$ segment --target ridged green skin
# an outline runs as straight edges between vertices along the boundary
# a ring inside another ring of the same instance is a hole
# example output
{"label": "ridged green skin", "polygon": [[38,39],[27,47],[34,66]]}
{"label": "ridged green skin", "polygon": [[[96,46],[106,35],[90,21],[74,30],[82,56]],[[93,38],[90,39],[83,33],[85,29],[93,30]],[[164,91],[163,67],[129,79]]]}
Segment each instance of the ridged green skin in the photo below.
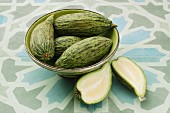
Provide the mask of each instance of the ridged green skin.
{"label": "ridged green skin", "polygon": [[55,50],[54,45],[54,29],[53,27],[54,15],[52,15],[49,17],[44,21],[36,26],[33,31],[31,35],[30,44],[30,48],[33,55],[38,59],[43,61],[47,61],[51,59],[54,55],[54,48]]}
{"label": "ridged green skin", "polygon": [[91,12],[86,12],[88,13],[78,13],[68,14],[61,16],[56,19],[54,24],[55,28],[58,32],[59,35],[70,35],[82,37],[88,37],[97,35],[101,33],[102,33],[108,29],[112,27],[112,21],[99,14]]}
{"label": "ridged green skin", "polygon": [[82,39],[78,37],[74,36],[60,36],[62,37],[57,37],[55,40],[55,53],[58,57],[59,56],[69,47],[77,42],[81,41]]}
{"label": "ridged green skin", "polygon": [[96,36],[88,38],[87,38],[74,44],[71,46],[66,50],[64,52],[55,63],[55,66],[62,68],[75,68],[88,66],[97,62],[106,55],[109,51],[112,44],[112,40],[108,38],[101,36]]}

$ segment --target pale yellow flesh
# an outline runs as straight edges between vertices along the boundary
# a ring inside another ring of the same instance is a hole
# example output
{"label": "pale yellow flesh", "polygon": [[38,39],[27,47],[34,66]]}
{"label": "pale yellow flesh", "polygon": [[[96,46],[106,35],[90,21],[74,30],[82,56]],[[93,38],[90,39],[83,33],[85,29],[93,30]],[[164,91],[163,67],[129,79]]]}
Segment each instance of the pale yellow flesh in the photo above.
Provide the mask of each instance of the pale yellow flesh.
{"label": "pale yellow flesh", "polygon": [[110,63],[105,64],[102,68],[98,70],[88,74],[84,76],[79,80],[77,84],[77,88],[81,93],[81,97],[84,102],[89,104],[94,103],[96,103],[100,101],[106,97],[109,91],[111,86],[112,74],[111,70]]}
{"label": "pale yellow flesh", "polygon": [[128,81],[134,89],[136,93],[142,101],[141,97],[142,98],[145,94],[146,90],[146,79],[143,72],[140,67],[129,59],[124,57],[120,57],[118,60],[114,61],[113,62],[112,64],[114,67],[118,72],[124,80]]}

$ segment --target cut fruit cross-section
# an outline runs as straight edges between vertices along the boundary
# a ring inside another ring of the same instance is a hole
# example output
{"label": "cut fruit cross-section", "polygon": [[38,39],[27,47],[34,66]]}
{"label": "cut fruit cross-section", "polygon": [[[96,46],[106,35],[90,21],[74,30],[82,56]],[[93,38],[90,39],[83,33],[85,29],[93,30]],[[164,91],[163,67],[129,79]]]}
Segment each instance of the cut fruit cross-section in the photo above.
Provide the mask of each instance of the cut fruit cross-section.
{"label": "cut fruit cross-section", "polygon": [[134,90],[135,94],[139,97],[140,101],[143,101],[145,99],[144,95],[145,97],[146,89],[146,79],[145,75],[143,71],[135,62],[130,59],[126,57],[125,57],[122,56],[117,59],[112,61],[112,67],[116,77],[117,77],[119,81],[129,88]]}
{"label": "cut fruit cross-section", "polygon": [[112,72],[111,67],[109,62],[105,63],[107,64],[104,64],[102,68],[95,71],[89,73],[80,78],[77,83],[76,86],[75,95],[76,93],[77,97],[81,99],[81,100],[87,104],[92,104],[97,103],[103,100],[108,94],[110,90],[112,83]]}

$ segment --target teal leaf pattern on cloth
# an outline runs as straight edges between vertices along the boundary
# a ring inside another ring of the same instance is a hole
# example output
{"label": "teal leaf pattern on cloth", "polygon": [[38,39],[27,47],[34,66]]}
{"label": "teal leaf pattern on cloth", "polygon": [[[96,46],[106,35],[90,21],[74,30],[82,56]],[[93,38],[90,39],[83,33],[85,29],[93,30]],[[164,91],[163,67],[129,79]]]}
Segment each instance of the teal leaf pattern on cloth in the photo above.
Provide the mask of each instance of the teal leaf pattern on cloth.
{"label": "teal leaf pattern on cloth", "polygon": [[[170,0],[107,0],[62,0],[0,0],[0,76],[0,113],[139,113],[155,113],[159,111],[162,113],[170,113],[170,108],[169,104],[170,96],[170,43],[170,24],[168,23],[170,20]],[[146,101],[140,102],[134,93],[119,83],[114,76],[112,80],[113,82],[111,90],[107,98],[98,104],[91,105],[87,105],[76,99],[73,91],[76,80],[61,78],[57,73],[42,68],[35,63],[34,63],[25,50],[24,45],[24,41],[25,35],[32,23],[43,15],[50,12],[63,9],[84,9],[94,11],[99,13],[110,19],[114,23],[118,25],[117,29],[119,30],[120,41],[118,49],[112,60],[120,56],[126,56],[137,62],[142,67],[147,79],[147,86]]]}
{"label": "teal leaf pattern on cloth", "polygon": [[6,90],[10,87],[5,86],[4,87],[1,83],[0,86],[0,95],[3,96],[7,97]]}
{"label": "teal leaf pattern on cloth", "polygon": [[5,28],[6,27],[0,27],[0,42],[1,42],[4,36]]}
{"label": "teal leaf pattern on cloth", "polygon": [[0,109],[1,107],[0,112],[1,113],[16,113],[13,107],[0,101]]}
{"label": "teal leaf pattern on cloth", "polygon": [[111,0],[104,0],[110,2],[114,2],[125,3],[129,1],[127,0],[113,0],[115,1]]}
{"label": "teal leaf pattern on cloth", "polygon": [[20,59],[24,62],[34,62],[32,60],[28,55],[28,54],[25,49],[15,55],[20,58],[22,58]]}
{"label": "teal leaf pattern on cloth", "polygon": [[[35,6],[31,5],[31,3],[28,4],[23,6],[18,6],[15,11],[12,11],[11,14],[14,15],[14,19],[16,19],[29,15],[31,12],[32,14],[32,11],[37,9],[38,7],[39,6]],[[24,11],[23,12],[23,10],[24,10]]]}
{"label": "teal leaf pattern on cloth", "polygon": [[170,113],[170,106],[168,110],[166,113]]}
{"label": "teal leaf pattern on cloth", "polygon": [[141,5],[142,9],[143,8],[149,13],[155,16],[159,17],[163,19],[165,19],[166,14],[170,13],[169,12],[165,10],[164,9],[162,5],[154,5],[154,4],[150,2],[151,3],[149,3],[146,5]]}
{"label": "teal leaf pattern on cloth", "polygon": [[120,84],[120,83],[115,76],[114,78],[113,76],[112,82],[113,80],[112,85],[112,89],[111,90],[116,97],[118,98],[121,103],[128,103],[133,105],[134,104],[134,100],[137,98],[135,94],[130,90],[125,87],[124,85]]}
{"label": "teal leaf pattern on cloth", "polygon": [[153,28],[154,26],[153,22],[146,17],[139,14],[133,14],[135,13],[131,14],[130,13],[129,18],[133,20],[133,22],[131,26],[130,25],[130,29],[131,29],[143,26],[147,28]]}
{"label": "teal leaf pattern on cloth", "polygon": [[170,82],[170,75],[169,77],[170,69],[169,71],[170,67],[170,60],[168,60],[166,65],[164,66],[150,66],[153,68],[162,72],[164,72],[165,76],[164,74],[164,80],[168,82],[169,84]]}
{"label": "teal leaf pattern on cloth", "polygon": [[128,57],[138,62],[160,62],[160,59],[164,57],[165,55],[165,54],[159,51],[155,48],[137,48],[133,49],[129,51],[124,54],[123,55]]}
{"label": "teal leaf pattern on cloth", "polygon": [[141,29],[136,31],[135,31],[123,36],[120,43],[123,44],[134,44],[144,40],[148,38],[149,38],[150,33],[151,32],[147,31]]}
{"label": "teal leaf pattern on cloth", "polygon": [[49,111],[48,113],[74,113],[74,109],[72,108],[74,104],[74,100],[72,99],[69,103],[65,108],[65,109],[62,110],[58,108],[55,108]]}
{"label": "teal leaf pattern on cloth", "polygon": [[[167,97],[169,92],[165,89],[161,88],[157,88],[154,92],[150,91],[147,91],[146,97],[146,101],[145,101],[141,103],[141,107],[147,110],[150,110],[157,106],[161,105],[165,101]],[[161,97],[158,96],[161,95]]]}
{"label": "teal leaf pattern on cloth", "polygon": [[0,15],[0,25],[6,23],[7,21],[7,17],[2,15]]}
{"label": "teal leaf pattern on cloth", "polygon": [[124,28],[126,26],[127,22],[123,16],[122,17],[114,18],[112,20],[114,24],[118,25],[118,27],[117,27],[119,32],[121,32]]}
{"label": "teal leaf pattern on cloth", "polygon": [[[17,73],[18,72],[26,69],[30,67],[28,66],[15,65],[15,63],[16,63],[14,59],[6,59],[3,63],[2,70],[3,71],[1,71],[3,75],[6,80],[6,81],[10,82],[14,82],[17,78],[17,76],[13,73]],[[5,69],[8,69],[8,71],[5,71]]]}
{"label": "teal leaf pattern on cloth", "polygon": [[86,108],[90,113],[94,113],[95,112],[97,108],[101,108],[102,106],[102,102],[100,102],[96,104],[88,105],[81,102],[81,106],[82,108]]}
{"label": "teal leaf pattern on cloth", "polygon": [[157,77],[158,77],[158,75],[147,70],[143,69],[144,72],[146,76],[147,84],[148,85],[152,85],[156,83],[160,83]]}
{"label": "teal leaf pattern on cloth", "polygon": [[122,9],[116,7],[110,6],[101,6],[97,7],[97,10],[104,13],[104,16],[107,17],[111,16],[111,14],[115,14],[118,15],[122,13]]}
{"label": "teal leaf pattern on cloth", "polygon": [[[30,91],[26,91],[23,87],[18,87],[16,88],[15,88],[13,92],[15,96],[19,103],[20,103],[32,109],[36,109],[35,110],[41,107],[42,106],[42,102],[40,100],[36,99],[36,97],[44,87],[40,87],[36,89]],[[26,97],[28,98],[25,98]]]}
{"label": "teal leaf pattern on cloth", "polygon": [[[18,49],[23,43],[24,41],[25,32],[21,31],[19,32],[18,32],[15,34],[10,38],[8,48],[12,50]],[[19,41],[16,41],[17,40]]]}
{"label": "teal leaf pattern on cloth", "polygon": [[47,0],[33,0],[37,3],[42,3],[46,1]]}
{"label": "teal leaf pattern on cloth", "polygon": [[169,42],[170,42],[170,36],[169,36],[163,32],[162,31],[158,31],[154,33],[154,34],[156,38],[156,39],[153,40],[147,43],[148,44],[156,44],[161,45],[162,48],[166,50],[170,50],[170,47],[168,43],[167,45],[164,43]]}
{"label": "teal leaf pattern on cloth", "polygon": [[49,104],[56,102],[57,102],[61,103],[71,91],[73,91],[75,85],[75,81],[68,79],[61,79],[56,82],[56,83],[50,90],[47,94],[46,96],[48,99]]}
{"label": "teal leaf pattern on cloth", "polygon": [[146,0],[133,0],[136,2],[144,2]]}
{"label": "teal leaf pattern on cloth", "polygon": [[0,48],[0,54],[1,52],[0,57],[4,57],[8,55],[7,54],[4,50],[1,49],[3,48]]}
{"label": "teal leaf pattern on cloth", "polygon": [[22,82],[27,82],[31,85],[32,84],[34,84],[41,81],[46,80],[55,76],[56,76],[56,73],[42,68],[39,68],[35,70],[27,73],[24,75],[24,80],[23,78]]}

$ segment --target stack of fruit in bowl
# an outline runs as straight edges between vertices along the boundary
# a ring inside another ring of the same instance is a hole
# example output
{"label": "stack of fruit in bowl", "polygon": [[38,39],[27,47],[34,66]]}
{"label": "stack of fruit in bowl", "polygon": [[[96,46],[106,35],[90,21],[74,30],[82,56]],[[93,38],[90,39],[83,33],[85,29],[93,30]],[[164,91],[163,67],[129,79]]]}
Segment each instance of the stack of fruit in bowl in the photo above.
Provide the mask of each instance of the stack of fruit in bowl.
{"label": "stack of fruit in bowl", "polygon": [[67,77],[71,78],[76,77],[81,77],[77,82],[75,86],[75,95],[79,98],[84,102],[88,104],[92,104],[97,103],[103,100],[108,94],[112,85],[112,72],[114,73],[120,82],[127,86],[131,89],[136,93],[140,100],[143,100],[146,90],[146,81],[145,76],[141,68],[133,61],[128,58],[124,57],[120,57],[117,59],[110,62],[118,47],[119,41],[119,37],[116,25],[112,23],[113,22],[102,15],[97,13],[85,10],[60,10],[48,14],[42,17],[33,24],[28,31],[26,37],[26,48],[28,53],[33,60],[39,65],[45,68],[56,72],[63,77]]}

